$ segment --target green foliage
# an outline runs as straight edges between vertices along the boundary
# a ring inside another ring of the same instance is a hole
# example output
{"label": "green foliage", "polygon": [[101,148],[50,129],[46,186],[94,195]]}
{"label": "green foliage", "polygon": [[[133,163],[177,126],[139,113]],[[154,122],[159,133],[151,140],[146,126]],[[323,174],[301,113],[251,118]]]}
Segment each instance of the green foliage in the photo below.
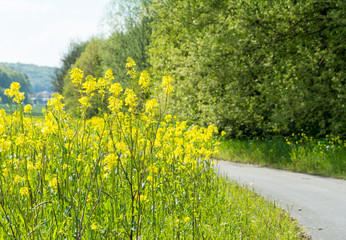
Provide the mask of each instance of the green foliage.
{"label": "green foliage", "polygon": [[102,66],[101,48],[100,46],[102,42],[102,40],[96,39],[91,39],[87,44],[84,50],[78,58],[77,58],[75,64],[74,62],[74,67],[85,69],[83,70],[85,74],[86,75],[92,75],[97,78],[101,77],[103,75]]}
{"label": "green foliage", "polygon": [[346,35],[345,22],[346,3],[340,0],[326,1],[258,1],[252,0],[222,1],[182,0],[152,1],[153,30],[150,47],[150,61],[158,75],[168,71],[176,80],[175,112],[183,118],[187,117],[203,125],[214,123],[234,136],[265,135],[288,135],[293,132],[303,131],[313,136],[322,136],[328,133],[345,137],[345,121],[346,117],[345,104],[345,47],[344,40]]}
{"label": "green foliage", "polygon": [[51,83],[53,87],[53,91],[62,94],[63,92],[65,80],[64,79],[68,74],[68,73],[73,65],[80,56],[85,49],[87,42],[81,42],[71,41],[67,52],[62,58],[61,61],[61,67],[55,70],[54,75],[51,80]]}
{"label": "green foliage", "polygon": [[116,77],[116,81],[128,87],[131,85],[126,75],[127,71],[124,67],[124,63],[128,57],[132,57],[137,64],[137,71],[141,72],[142,71],[149,68],[148,57],[147,52],[151,33],[150,18],[148,12],[149,10],[147,1],[141,0],[123,1],[119,0],[111,1],[112,7],[108,13],[108,23],[113,30],[113,31],[109,38],[103,42],[102,49],[102,55],[104,70],[112,68]]}
{"label": "green foliage", "polygon": [[8,97],[4,95],[4,90],[10,87],[11,83],[14,82],[18,82],[21,86],[21,91],[24,92],[25,99],[25,103],[30,103],[28,96],[31,92],[31,85],[29,79],[27,75],[18,71],[5,66],[0,66],[0,100],[1,98],[3,103],[9,103],[9,101]]}
{"label": "green foliage", "polygon": [[[42,110],[42,106],[33,106],[31,111],[31,115],[38,119],[42,119],[43,115]],[[7,112],[5,113],[9,113],[11,112],[11,108],[10,108],[9,104],[0,104],[0,109],[3,109]]]}
{"label": "green foliage", "polygon": [[[84,69],[84,73],[86,76],[91,75],[97,78],[101,77],[103,74],[101,53],[101,49],[100,45],[102,40],[96,39],[91,39],[86,46],[84,50],[76,60],[73,66],[79,68]],[[66,108],[72,113],[77,114],[78,99],[81,97],[78,91],[73,85],[70,78],[69,72],[67,72],[64,77],[64,82],[63,93],[65,100]],[[97,114],[98,110],[101,106],[97,105],[94,101],[94,108],[88,110],[88,117],[93,116]]]}
{"label": "green foliage", "polygon": [[250,140],[221,139],[220,151],[217,155],[218,158],[239,162],[253,163],[271,167],[307,173],[342,178],[346,179],[346,142],[338,137],[332,137],[328,136],[321,139],[314,139],[303,134],[296,135],[284,138],[277,137],[272,139],[261,139],[257,138]]}
{"label": "green foliage", "polygon": [[52,67],[42,66],[38,66],[33,64],[11,63],[0,63],[0,65],[2,65],[6,66],[23,73],[27,75],[30,81],[31,87],[31,91],[34,93],[44,91],[52,91],[50,82],[53,74],[56,69],[57,68]]}
{"label": "green foliage", "polygon": [[146,5],[147,0],[111,0],[107,7],[107,11],[104,18],[104,21],[111,33],[116,32],[126,32],[131,29],[134,25],[140,21],[140,17],[142,14],[141,4]]}
{"label": "green foliage", "polygon": [[[64,95],[66,106],[69,112],[76,114],[78,113],[78,104],[77,99],[81,96],[71,82],[69,72],[72,66],[84,69],[85,76],[92,75],[97,78],[110,68],[112,68],[115,76],[115,82],[119,82],[123,85],[127,87],[139,88],[138,84],[132,81],[127,75],[127,71],[124,67],[124,63],[129,56],[133,58],[137,63],[136,70],[140,72],[149,67],[147,51],[151,31],[148,5],[147,1],[138,0],[128,1],[115,0],[110,2],[110,7],[107,13],[106,21],[112,31],[108,39],[93,39],[86,43],[79,44],[71,43],[69,53],[62,59],[63,67],[56,72],[54,83],[56,90]],[[94,108],[89,108],[87,114],[89,117],[97,115],[100,109],[105,109],[105,103],[97,103],[93,102]],[[138,94],[140,100],[147,99],[149,92]]]}

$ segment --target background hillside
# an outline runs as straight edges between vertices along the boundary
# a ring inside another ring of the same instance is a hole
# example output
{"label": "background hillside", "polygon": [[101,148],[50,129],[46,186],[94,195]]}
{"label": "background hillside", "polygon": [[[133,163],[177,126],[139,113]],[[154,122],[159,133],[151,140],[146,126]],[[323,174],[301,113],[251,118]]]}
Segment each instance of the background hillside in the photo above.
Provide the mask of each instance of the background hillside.
{"label": "background hillside", "polygon": [[0,66],[0,98],[3,103],[8,103],[8,97],[4,95],[4,90],[10,88],[10,86],[12,82],[16,82],[20,83],[21,87],[20,91],[25,93],[25,103],[29,103],[30,101],[28,97],[28,96],[31,92],[31,87],[30,82],[27,75],[18,71],[5,66]]}
{"label": "background hillside", "polygon": [[44,91],[51,91],[51,79],[54,72],[56,68],[52,67],[43,66],[39,66],[32,64],[12,63],[0,62],[0,65],[6,66],[10,68],[18,71],[23,73],[27,75],[30,81],[31,85],[31,89],[32,93],[36,93]]}

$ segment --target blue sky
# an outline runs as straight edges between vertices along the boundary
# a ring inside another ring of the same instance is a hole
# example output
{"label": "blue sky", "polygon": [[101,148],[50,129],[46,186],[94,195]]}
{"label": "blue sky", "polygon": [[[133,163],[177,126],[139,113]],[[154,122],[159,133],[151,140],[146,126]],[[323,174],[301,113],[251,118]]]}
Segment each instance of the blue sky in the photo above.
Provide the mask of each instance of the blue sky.
{"label": "blue sky", "polygon": [[0,0],[0,62],[12,62],[31,63],[44,66],[59,66],[61,58],[66,51],[71,40],[87,40],[94,35],[99,35],[105,32],[102,22],[105,13],[110,0]]}

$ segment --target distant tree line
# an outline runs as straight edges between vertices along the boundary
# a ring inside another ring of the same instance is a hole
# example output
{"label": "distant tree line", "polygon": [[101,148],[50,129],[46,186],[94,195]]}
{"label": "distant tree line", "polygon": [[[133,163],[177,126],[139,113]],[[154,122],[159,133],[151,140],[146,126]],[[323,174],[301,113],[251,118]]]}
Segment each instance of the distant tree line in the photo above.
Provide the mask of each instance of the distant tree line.
{"label": "distant tree line", "polygon": [[24,94],[25,98],[24,103],[26,104],[31,102],[28,96],[31,92],[31,85],[29,79],[27,75],[18,71],[5,66],[0,66],[0,93],[1,103],[5,103],[5,104],[9,103],[9,101],[8,96],[4,95],[4,90],[10,88],[11,82],[16,82],[20,83],[21,86],[20,91],[25,93]]}
{"label": "distant tree line", "polygon": [[51,80],[55,69],[54,67],[42,66],[38,66],[33,64],[13,63],[9,63],[1,62],[0,65],[6,66],[10,68],[26,74],[28,77],[30,81],[32,93],[35,93],[45,91],[51,91]]}
{"label": "distant tree line", "polygon": [[157,83],[165,73],[172,75],[175,81],[175,91],[171,111],[180,118],[189,119],[193,123],[204,125],[213,124],[226,131],[229,136],[238,137],[286,135],[298,132],[320,137],[330,134],[346,138],[346,113],[345,109],[346,95],[345,81],[346,31],[346,2],[342,0],[281,0],[277,1],[251,0],[135,0],[129,1],[113,0],[107,17],[113,28],[112,34],[106,39],[93,39],[85,43],[74,44],[62,60],[62,66],[55,78],[56,90],[64,94],[67,104],[71,109],[76,108],[78,93],[74,91],[67,74],[72,65],[79,67],[87,73],[98,77],[108,68],[113,68],[117,81],[125,85],[130,84],[124,66],[126,58],[130,56],[137,62],[138,72],[144,69],[149,69]]}

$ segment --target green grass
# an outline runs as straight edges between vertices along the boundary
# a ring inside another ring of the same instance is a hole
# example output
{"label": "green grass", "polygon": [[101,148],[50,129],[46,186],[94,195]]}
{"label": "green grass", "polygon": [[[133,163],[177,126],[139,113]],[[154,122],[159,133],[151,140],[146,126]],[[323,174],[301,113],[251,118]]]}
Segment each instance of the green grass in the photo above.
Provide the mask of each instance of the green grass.
{"label": "green grass", "polygon": [[[43,116],[42,110],[45,106],[41,105],[43,106],[36,105],[38,106],[33,106],[32,110],[31,111],[33,116]],[[3,109],[7,112],[5,113],[10,113],[10,106],[7,104],[0,104],[0,109]],[[15,105],[17,104],[13,104],[13,111],[15,111],[17,106]]]}
{"label": "green grass", "polygon": [[262,139],[245,140],[227,139],[221,139],[220,151],[216,158],[238,162],[249,163],[281,169],[319,175],[346,179],[346,142],[336,137],[327,137],[323,139],[316,139],[310,138],[303,134],[298,134],[288,138]]}

